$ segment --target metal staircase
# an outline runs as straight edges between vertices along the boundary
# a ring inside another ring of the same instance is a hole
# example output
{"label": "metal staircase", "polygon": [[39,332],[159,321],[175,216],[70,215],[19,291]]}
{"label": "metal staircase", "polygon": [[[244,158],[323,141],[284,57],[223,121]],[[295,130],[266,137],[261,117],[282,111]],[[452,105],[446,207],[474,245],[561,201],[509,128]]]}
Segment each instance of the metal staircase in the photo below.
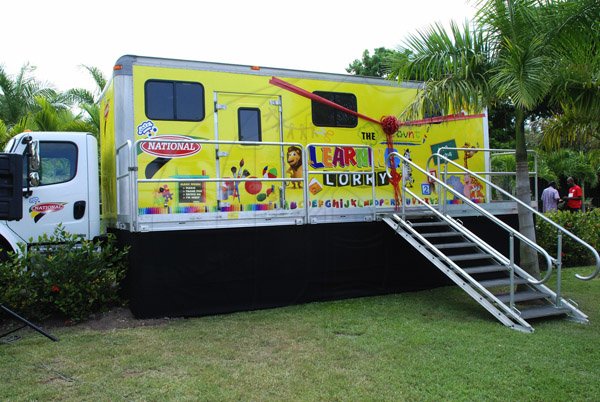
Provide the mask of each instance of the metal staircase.
{"label": "metal staircase", "polygon": [[[452,192],[465,203],[506,231],[509,237],[509,256],[504,255],[463,226],[461,222],[440,211],[422,199],[403,185],[402,190],[403,200],[409,195],[427,209],[427,213],[409,215],[403,202],[401,212],[383,215],[379,218],[385,222],[399,235],[502,323],[513,329],[525,332],[533,332],[533,328],[526,320],[555,316],[564,316],[579,322],[588,323],[588,317],[575,306],[574,302],[564,299],[560,293],[561,261],[553,258],[539,246],[522,235],[517,231],[462,195],[434,176],[397,153],[390,153],[395,157],[419,171],[438,184],[442,190]],[[515,240],[522,242],[536,250],[547,263],[547,275],[538,281],[515,263]],[[544,284],[549,279],[553,266],[557,267],[558,285],[555,292]],[[593,276],[580,278],[589,279],[597,274],[598,268]],[[597,268],[600,262],[597,257]],[[592,248],[596,256],[597,252]]]}
{"label": "metal staircase", "polygon": [[533,332],[533,328],[526,320],[535,318],[564,315],[581,322],[587,322],[587,316],[576,308],[573,304],[560,297],[545,285],[532,283],[535,279],[463,226],[457,221],[447,216],[418,217],[404,220],[398,214],[390,214],[382,218],[393,230],[410,244],[502,323],[511,328],[526,332]]}

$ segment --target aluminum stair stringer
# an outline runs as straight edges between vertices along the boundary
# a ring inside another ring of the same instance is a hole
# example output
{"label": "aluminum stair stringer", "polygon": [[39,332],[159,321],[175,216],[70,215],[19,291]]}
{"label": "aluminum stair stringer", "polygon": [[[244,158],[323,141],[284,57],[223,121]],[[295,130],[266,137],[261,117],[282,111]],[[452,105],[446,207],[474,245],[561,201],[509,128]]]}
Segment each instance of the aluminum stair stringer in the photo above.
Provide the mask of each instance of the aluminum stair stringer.
{"label": "aluminum stair stringer", "polygon": [[[588,316],[567,300],[561,297],[559,298],[556,292],[544,284],[537,284],[535,278],[526,271],[516,264],[513,264],[515,276],[526,279],[530,282],[527,284],[542,293],[546,293],[556,307],[569,309],[568,316],[571,320],[582,323],[589,323]],[[460,232],[465,237],[477,244],[478,247],[484,250],[494,257],[500,263],[508,267],[510,263],[510,259],[505,256],[476,235],[468,230],[454,219],[445,215],[438,216],[450,225],[449,226]],[[399,216],[397,219],[401,219]]]}
{"label": "aluminum stair stringer", "polygon": [[[589,323],[588,316],[580,310],[572,303],[562,297],[558,297],[557,293],[547,286],[543,284],[536,284],[536,279],[518,265],[514,264],[513,268],[516,276],[529,280],[528,285],[535,288],[539,292],[547,294],[555,306],[569,309],[568,316],[571,320],[582,323]],[[467,229],[456,220],[446,215],[440,214],[439,218],[446,222],[449,226],[458,231],[467,238],[477,244],[478,247],[484,250],[494,257],[499,262],[503,265],[509,266],[510,260],[505,256],[476,235]],[[402,218],[396,216],[397,220]]]}
{"label": "aluminum stair stringer", "polygon": [[[427,217],[420,211],[410,209],[404,201],[401,205],[401,214],[381,214],[380,218],[401,235],[457,284],[461,286],[460,280],[465,281],[463,289],[469,288],[506,315],[507,319],[514,319],[529,332],[533,330],[525,320],[547,317],[562,316],[584,323],[588,322],[587,316],[577,309],[575,302],[568,301],[561,297],[561,261],[560,256],[562,233],[566,234],[592,251],[596,258],[596,269],[592,275],[586,276],[576,275],[578,279],[589,280],[600,274],[600,257],[595,249],[568,231],[549,220],[538,212],[488,181],[440,154],[432,155],[453,165],[500,191],[519,204],[553,225],[560,231],[558,238],[559,257],[554,258],[534,241],[528,238],[437,177],[397,152],[391,152],[386,158],[398,158],[403,167],[408,166],[426,176],[428,180],[442,188],[444,193],[449,192],[480,215],[485,217],[505,231],[509,237],[509,258],[494,249],[463,226],[461,222],[446,215],[446,196],[435,208],[402,183],[402,200],[412,197],[423,207],[430,212]],[[538,280],[514,263],[516,241],[526,245],[537,252],[545,260],[547,268],[545,276]],[[557,269],[557,283],[555,292],[544,285],[550,279],[555,265]],[[439,231],[430,227],[442,223],[446,230]],[[481,302],[473,293],[469,293],[474,299],[487,308],[485,302]],[[432,218],[437,219],[437,224],[426,221]],[[449,270],[458,277],[451,277]],[[489,311],[499,319],[493,310]],[[411,222],[407,219],[410,213]],[[387,175],[391,176],[386,167]]]}
{"label": "aluminum stair stringer", "polygon": [[[421,237],[419,233],[413,229],[410,225],[395,214],[383,216],[382,220],[392,228],[396,233],[402,237],[477,302],[481,305],[498,320],[507,327],[523,332],[530,333],[534,331],[533,327],[519,315],[518,311],[513,310],[497,298],[487,289],[482,286],[461,268],[453,262],[433,244]],[[461,233],[469,232],[466,228],[462,227]],[[415,237],[420,237],[419,241]]]}

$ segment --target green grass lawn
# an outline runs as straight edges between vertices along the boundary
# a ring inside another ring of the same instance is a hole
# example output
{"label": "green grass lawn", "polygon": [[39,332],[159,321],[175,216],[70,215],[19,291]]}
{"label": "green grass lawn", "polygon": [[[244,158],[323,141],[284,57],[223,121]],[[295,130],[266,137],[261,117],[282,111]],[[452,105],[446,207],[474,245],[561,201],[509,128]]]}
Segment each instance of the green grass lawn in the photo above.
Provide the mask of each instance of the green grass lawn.
{"label": "green grass lawn", "polygon": [[600,400],[600,280],[582,282],[573,278],[573,270],[565,272],[564,294],[580,303],[580,308],[591,318],[588,326],[564,320],[534,322],[535,334],[524,334],[504,327],[458,288],[450,287],[412,293],[302,305],[276,309],[191,319],[172,320],[167,325],[114,330],[101,332],[75,327],[52,330],[61,342],[52,342],[29,330],[22,332],[23,339],[9,344],[0,344],[0,400],[7,400],[239,400],[454,400],[549,401]]}

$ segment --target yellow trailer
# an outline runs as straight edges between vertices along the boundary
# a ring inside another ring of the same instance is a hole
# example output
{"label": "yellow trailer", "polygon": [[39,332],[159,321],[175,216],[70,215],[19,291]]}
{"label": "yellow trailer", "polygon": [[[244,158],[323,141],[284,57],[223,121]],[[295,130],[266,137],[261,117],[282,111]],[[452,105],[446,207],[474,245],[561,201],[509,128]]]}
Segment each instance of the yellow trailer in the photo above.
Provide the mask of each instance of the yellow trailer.
{"label": "yellow trailer", "polygon": [[[391,150],[409,157],[423,166],[427,158],[441,147],[486,147],[486,116],[442,123],[401,127],[389,141],[378,122],[383,116],[398,116],[415,95],[419,83],[397,83],[381,79],[256,67],[126,56],[118,61],[113,79],[103,97],[102,141],[103,193],[104,216],[111,224],[137,231],[200,229],[228,226],[278,225],[371,220],[377,212],[394,209],[397,200],[385,170],[385,157]],[[405,168],[402,172],[418,194],[435,203],[438,198],[429,180]],[[371,119],[367,120],[273,84],[274,78],[347,108]],[[482,152],[463,162],[471,168],[484,170],[485,156]],[[118,179],[133,162],[137,168],[136,183]],[[475,188],[466,183],[471,190],[468,197],[482,201],[485,195],[483,186]],[[452,153],[459,160],[458,151]]]}
{"label": "yellow trailer", "polygon": [[[130,56],[118,59],[113,76],[101,99],[101,178],[103,222],[131,247],[130,290],[133,310],[138,316],[193,315],[287,304],[302,301],[372,294],[426,286],[439,282],[440,276],[434,270],[399,277],[386,255],[390,238],[378,216],[397,210],[399,202],[415,205],[413,196],[402,200],[386,172],[386,157],[394,151],[421,165],[440,148],[488,147],[486,115],[464,116],[431,124],[406,125],[387,137],[380,123],[385,116],[399,116],[418,91],[420,83],[398,83],[382,79],[251,66]],[[439,200],[431,179],[394,159],[387,164],[412,190],[430,204]],[[472,169],[484,171],[489,161],[484,153],[450,150],[446,155]],[[470,199],[479,203],[486,198],[485,187],[468,177],[459,177],[456,186]],[[461,202],[450,197],[448,203]],[[429,173],[438,175],[434,166]]]}

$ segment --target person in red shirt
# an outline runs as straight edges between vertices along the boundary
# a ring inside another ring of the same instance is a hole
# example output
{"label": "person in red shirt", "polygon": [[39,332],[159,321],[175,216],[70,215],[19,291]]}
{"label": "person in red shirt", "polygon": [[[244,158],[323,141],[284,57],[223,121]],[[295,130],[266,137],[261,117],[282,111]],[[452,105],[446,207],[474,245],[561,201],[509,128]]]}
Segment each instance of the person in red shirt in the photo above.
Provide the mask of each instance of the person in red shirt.
{"label": "person in red shirt", "polygon": [[562,198],[566,199],[566,209],[572,212],[576,212],[581,211],[583,195],[581,187],[575,184],[573,177],[569,177],[567,180],[567,184],[569,185],[568,196]]}

